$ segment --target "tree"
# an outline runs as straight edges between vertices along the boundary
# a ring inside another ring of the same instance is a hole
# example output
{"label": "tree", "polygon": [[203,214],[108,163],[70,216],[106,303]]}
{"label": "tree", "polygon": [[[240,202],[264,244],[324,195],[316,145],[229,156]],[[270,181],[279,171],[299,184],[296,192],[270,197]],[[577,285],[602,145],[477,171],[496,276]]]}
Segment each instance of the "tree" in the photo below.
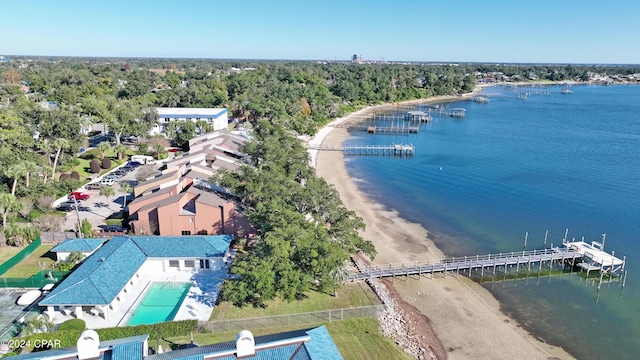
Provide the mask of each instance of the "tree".
{"label": "tree", "polygon": [[204,120],[200,120],[196,122],[197,133],[200,135],[214,131],[213,127],[211,125],[208,121]]}
{"label": "tree", "polygon": [[103,158],[101,162],[101,167],[104,169],[110,169],[112,165],[111,160],[108,158]]}
{"label": "tree", "polygon": [[82,234],[83,238],[93,238],[93,227],[92,225],[87,218],[84,218],[81,222],[80,229],[77,230]]}
{"label": "tree", "polygon": [[333,281],[334,293],[334,297],[337,297],[339,295],[337,293],[338,285],[344,285],[348,281],[350,273],[350,269],[348,261],[345,261],[342,265],[334,269],[330,272],[331,278]]}
{"label": "tree", "polygon": [[157,161],[158,160],[160,159],[161,152],[162,154],[165,150],[164,146],[163,145],[159,143],[155,143],[154,145],[153,143],[153,149],[156,154]]}
{"label": "tree", "polygon": [[104,159],[105,155],[105,151],[106,152],[111,149],[111,145],[109,142],[105,141],[98,143],[98,148],[100,151],[100,159]]}
{"label": "tree", "polygon": [[127,202],[127,197],[129,193],[132,189],[131,185],[127,182],[122,182],[120,185],[119,189],[120,191],[123,195],[123,208],[126,208]]}
{"label": "tree", "polygon": [[196,136],[196,128],[194,122],[190,121],[174,121],[169,123],[166,130],[168,137],[172,139],[179,148],[188,149],[188,145],[189,141]]}
{"label": "tree", "polygon": [[[71,252],[67,258],[66,261],[71,263],[76,264],[80,263],[85,257],[85,255],[80,252],[76,251],[72,252]],[[86,220],[88,219],[83,219]]]}
{"label": "tree", "polygon": [[17,163],[9,166],[4,170],[4,175],[8,177],[9,178],[13,179],[11,189],[11,196],[15,196],[16,187],[17,187],[18,178],[26,171],[26,167],[21,163]]}
{"label": "tree", "polygon": [[142,165],[137,172],[135,177],[136,181],[140,182],[144,181],[158,172],[154,165]]}
{"label": "tree", "polygon": [[123,159],[126,152],[127,148],[125,145],[121,144],[117,144],[114,148],[115,152],[116,150],[118,160],[122,160]]}
{"label": "tree", "polygon": [[100,195],[105,196],[107,199],[107,201],[109,209],[111,209],[111,206],[110,199],[115,193],[114,189],[110,186],[102,186],[100,190]]}
{"label": "tree", "polygon": [[59,160],[60,153],[61,153],[63,149],[69,148],[70,144],[70,143],[67,139],[63,138],[58,138],[53,143],[55,148],[57,149],[56,152],[52,168],[52,174],[51,176],[53,180],[55,177],[56,168]]}
{"label": "tree", "polygon": [[7,220],[8,215],[12,213],[21,211],[25,205],[16,198],[16,197],[10,194],[6,193],[0,193],[0,212],[2,212],[3,228],[7,229],[8,225]]}

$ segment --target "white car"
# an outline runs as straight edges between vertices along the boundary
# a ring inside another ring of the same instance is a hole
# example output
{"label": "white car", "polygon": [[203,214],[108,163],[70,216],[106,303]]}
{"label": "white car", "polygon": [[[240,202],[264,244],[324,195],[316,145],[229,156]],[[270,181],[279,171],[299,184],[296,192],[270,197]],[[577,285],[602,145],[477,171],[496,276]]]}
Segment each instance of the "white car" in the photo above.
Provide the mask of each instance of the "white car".
{"label": "white car", "polygon": [[26,306],[31,304],[37,300],[42,294],[43,293],[39,290],[30,290],[24,294],[19,297],[17,301],[17,305],[22,306]]}

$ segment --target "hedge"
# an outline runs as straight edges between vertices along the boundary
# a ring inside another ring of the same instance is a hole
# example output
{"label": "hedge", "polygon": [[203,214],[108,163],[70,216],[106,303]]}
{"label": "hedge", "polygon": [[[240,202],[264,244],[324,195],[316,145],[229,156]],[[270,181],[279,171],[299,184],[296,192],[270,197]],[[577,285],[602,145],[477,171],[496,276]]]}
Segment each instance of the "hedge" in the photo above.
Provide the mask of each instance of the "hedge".
{"label": "hedge", "polygon": [[66,331],[71,330],[76,331],[80,331],[80,332],[86,329],[86,323],[84,320],[80,319],[71,319],[64,322],[59,326],[57,331]]}
{"label": "hedge", "polygon": [[[99,334],[100,341],[113,340],[121,338],[129,337],[148,334],[150,339],[158,339],[179,336],[184,336],[188,335],[192,332],[197,332],[199,328],[197,320],[186,320],[182,321],[176,321],[159,323],[151,325],[142,325],[127,327],[121,327],[98,329],[94,330]],[[48,341],[55,342],[56,346],[63,348],[75,346],[82,330],[72,329],[63,329],[59,328],[58,331],[50,333],[41,333],[14,339],[20,343],[32,345],[30,349],[24,349],[24,351],[31,352],[49,350],[45,347],[33,348],[34,342],[37,340],[39,344],[47,343]],[[20,353],[15,350],[12,354]]]}

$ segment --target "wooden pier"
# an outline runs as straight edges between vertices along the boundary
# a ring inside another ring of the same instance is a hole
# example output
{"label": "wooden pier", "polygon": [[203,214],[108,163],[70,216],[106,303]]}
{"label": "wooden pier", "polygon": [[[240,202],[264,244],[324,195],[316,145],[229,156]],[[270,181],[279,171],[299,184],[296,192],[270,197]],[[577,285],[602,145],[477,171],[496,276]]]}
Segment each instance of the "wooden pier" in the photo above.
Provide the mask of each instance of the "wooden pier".
{"label": "wooden pier", "polygon": [[497,268],[508,266],[525,267],[529,270],[536,267],[541,269],[544,262],[550,263],[559,261],[563,263],[568,261],[574,264],[584,256],[577,251],[565,248],[548,249],[472,256],[458,257],[437,261],[431,261],[394,264],[374,265],[363,268],[351,274],[348,280],[352,281],[388,277],[430,274],[449,272],[454,272],[479,270],[482,276],[485,271],[491,271],[494,275]]}
{"label": "wooden pier", "polygon": [[323,151],[340,151],[347,155],[364,155],[381,156],[385,155],[396,156],[412,156],[415,152],[415,146],[411,144],[395,144],[391,145],[362,145],[340,146],[310,146],[309,149]]}
{"label": "wooden pier", "polygon": [[[394,264],[376,265],[361,267],[350,275],[349,280],[353,281],[387,277],[418,275],[453,272],[467,271],[470,275],[472,271],[480,272],[480,276],[484,276],[485,271],[490,271],[494,276],[498,268],[515,267],[518,273],[521,267],[530,271],[536,268],[540,272],[544,266],[551,269],[555,262],[573,267],[577,267],[586,271],[588,276],[590,271],[600,271],[600,281],[605,274],[612,275],[624,274],[626,280],[625,268],[626,258],[620,259],[603,251],[604,240],[602,243],[594,242],[590,245],[582,241],[566,242],[566,234],[562,247],[555,247],[536,250],[494,254],[456,257],[438,261],[429,261]],[[525,247],[527,237],[525,235]]]}
{"label": "wooden pier", "polygon": [[383,134],[403,134],[418,133],[420,128],[413,126],[387,126],[365,125],[334,125],[331,127],[340,128],[345,128],[351,130],[362,131],[366,131],[374,134],[378,133]]}
{"label": "wooden pier", "polygon": [[405,117],[405,120],[413,122],[428,122],[432,121],[432,117],[427,113],[422,111],[408,111]]}

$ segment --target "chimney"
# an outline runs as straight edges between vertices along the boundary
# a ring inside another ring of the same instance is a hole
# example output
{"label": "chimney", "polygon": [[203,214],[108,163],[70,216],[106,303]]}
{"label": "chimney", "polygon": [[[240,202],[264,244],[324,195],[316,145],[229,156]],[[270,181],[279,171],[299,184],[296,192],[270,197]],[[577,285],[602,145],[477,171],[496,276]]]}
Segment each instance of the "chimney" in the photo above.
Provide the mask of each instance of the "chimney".
{"label": "chimney", "polygon": [[247,358],[255,356],[255,343],[253,335],[249,330],[241,330],[238,334],[236,338],[236,359],[242,359]]}

